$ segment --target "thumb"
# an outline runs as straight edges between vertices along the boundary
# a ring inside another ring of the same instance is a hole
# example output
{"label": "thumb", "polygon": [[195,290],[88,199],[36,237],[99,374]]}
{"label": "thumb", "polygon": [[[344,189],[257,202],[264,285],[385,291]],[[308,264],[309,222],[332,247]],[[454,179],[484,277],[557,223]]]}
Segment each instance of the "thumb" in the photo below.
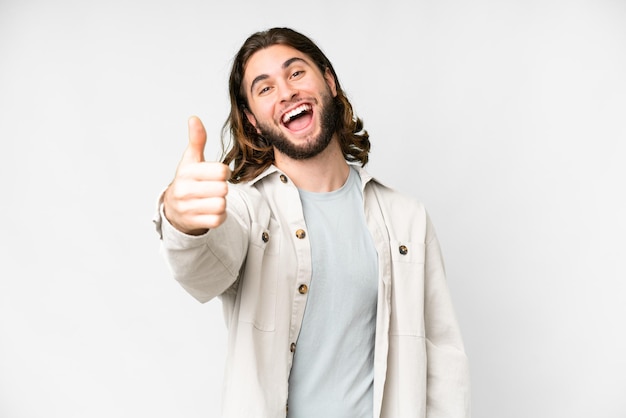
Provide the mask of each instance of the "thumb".
{"label": "thumb", "polygon": [[188,163],[205,162],[204,153],[207,137],[206,131],[200,119],[196,116],[191,116],[188,121],[188,130],[189,142],[182,159],[181,163]]}

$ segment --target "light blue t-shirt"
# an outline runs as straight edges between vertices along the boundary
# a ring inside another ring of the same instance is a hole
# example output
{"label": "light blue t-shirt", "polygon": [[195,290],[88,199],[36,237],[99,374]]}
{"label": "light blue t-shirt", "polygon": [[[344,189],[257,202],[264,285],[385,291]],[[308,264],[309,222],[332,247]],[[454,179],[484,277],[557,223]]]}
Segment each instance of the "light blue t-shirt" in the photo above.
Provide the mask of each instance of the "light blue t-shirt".
{"label": "light blue t-shirt", "polygon": [[341,189],[327,193],[315,193],[299,190],[312,251],[312,275],[305,312],[289,381],[288,418],[371,418],[373,414],[373,402],[374,352],[378,275],[377,255],[373,241],[366,224],[360,176],[352,167],[347,182]]}

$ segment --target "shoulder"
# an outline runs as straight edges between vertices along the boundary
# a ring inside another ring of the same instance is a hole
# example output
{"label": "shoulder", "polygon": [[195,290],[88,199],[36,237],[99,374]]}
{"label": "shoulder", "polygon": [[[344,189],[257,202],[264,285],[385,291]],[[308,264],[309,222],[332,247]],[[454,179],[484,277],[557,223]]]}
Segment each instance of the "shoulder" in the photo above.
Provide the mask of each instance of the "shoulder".
{"label": "shoulder", "polygon": [[381,183],[377,180],[371,177],[370,178],[362,177],[364,181],[364,198],[367,206],[371,207],[378,207],[380,212],[390,239],[406,242],[420,242],[424,243],[430,240],[432,232],[430,220],[426,209],[422,202],[407,193],[401,192]]}
{"label": "shoulder", "polygon": [[403,217],[410,213],[413,216],[426,216],[426,211],[424,205],[418,199],[408,194],[399,191],[389,186],[384,184],[379,180],[371,175],[364,169],[360,167],[355,167],[359,173],[363,184],[364,195],[373,194],[376,198],[380,207],[386,212],[393,213],[399,212]]}
{"label": "shoulder", "polygon": [[380,204],[393,211],[400,211],[404,213],[409,212],[417,214],[421,213],[425,213],[425,208],[422,202],[410,195],[387,186],[373,179],[368,185],[378,196],[380,200]]}

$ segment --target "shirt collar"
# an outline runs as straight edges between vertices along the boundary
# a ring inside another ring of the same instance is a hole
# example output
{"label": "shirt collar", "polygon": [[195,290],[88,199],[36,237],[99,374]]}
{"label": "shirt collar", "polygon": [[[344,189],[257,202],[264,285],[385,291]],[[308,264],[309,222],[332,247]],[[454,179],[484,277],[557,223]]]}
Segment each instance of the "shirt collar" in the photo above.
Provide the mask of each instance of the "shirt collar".
{"label": "shirt collar", "polygon": [[[370,181],[376,183],[383,185],[379,180],[375,178],[369,173],[360,165],[356,164],[349,163],[349,166],[355,168],[359,174],[361,180],[363,190]],[[273,164],[256,177],[254,179],[250,180],[248,184],[252,186],[263,179],[275,173],[280,174],[285,174]]]}
{"label": "shirt collar", "polygon": [[276,172],[280,172],[276,166],[272,164],[266,169],[256,177],[249,181],[248,184],[252,186],[253,185],[254,185],[261,180]]}

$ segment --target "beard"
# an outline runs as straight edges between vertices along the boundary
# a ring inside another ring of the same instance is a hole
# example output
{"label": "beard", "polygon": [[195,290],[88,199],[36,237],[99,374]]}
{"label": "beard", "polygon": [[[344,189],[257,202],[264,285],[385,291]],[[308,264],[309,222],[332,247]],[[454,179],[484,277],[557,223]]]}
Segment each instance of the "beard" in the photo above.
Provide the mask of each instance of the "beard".
{"label": "beard", "polygon": [[321,123],[320,132],[318,136],[309,140],[305,144],[297,145],[288,139],[277,127],[267,124],[259,122],[257,127],[263,137],[280,152],[290,158],[296,160],[305,160],[316,156],[326,149],[330,143],[336,129],[337,123],[339,117],[338,112],[339,108],[337,102],[330,92],[329,88],[321,95],[322,104],[319,111]]}

